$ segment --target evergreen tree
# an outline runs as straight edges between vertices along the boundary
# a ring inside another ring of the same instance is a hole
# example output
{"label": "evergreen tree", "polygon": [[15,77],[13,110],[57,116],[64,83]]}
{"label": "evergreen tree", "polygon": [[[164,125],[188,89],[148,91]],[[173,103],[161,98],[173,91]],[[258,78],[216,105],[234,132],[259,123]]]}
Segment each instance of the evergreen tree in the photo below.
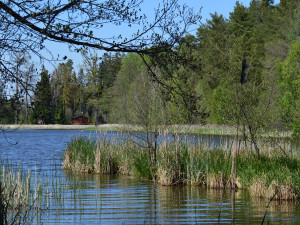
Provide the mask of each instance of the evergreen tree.
{"label": "evergreen tree", "polygon": [[53,114],[53,120],[54,124],[65,124],[66,122],[64,109],[63,105],[60,101],[57,103],[57,107],[56,105],[55,110]]}
{"label": "evergreen tree", "polygon": [[[201,103],[202,107],[206,108],[206,113],[212,115],[214,111],[212,103],[212,98],[214,90],[220,86],[224,81],[228,80],[230,75],[229,71],[230,69],[229,58],[230,60],[229,54],[231,50],[230,47],[230,43],[228,27],[228,21],[221,15],[215,13],[211,15],[211,19],[207,20],[207,23],[203,25],[198,29],[197,36],[199,44],[197,49],[198,49],[201,69],[199,72],[202,79],[200,79],[198,84],[197,91],[203,95],[203,99]],[[212,122],[216,122],[215,120]]]}
{"label": "evergreen tree", "polygon": [[114,85],[117,75],[121,67],[121,63],[123,55],[118,53],[114,54],[107,54],[107,53],[103,55],[103,56],[99,66],[100,71],[98,72],[101,74],[103,87],[102,85],[103,91],[99,102],[100,106],[100,112],[101,120],[104,122],[108,122],[111,109],[110,104],[111,106],[112,96],[112,90],[111,90]]}
{"label": "evergreen tree", "polygon": [[[7,99],[7,95],[5,91],[5,85],[1,80],[0,82],[0,123],[6,124],[13,123],[15,118],[14,117],[14,112],[12,107],[11,106],[10,102],[11,100]],[[14,100],[11,101],[15,102],[14,101]]]}
{"label": "evergreen tree", "polygon": [[50,78],[47,70],[43,67],[41,74],[41,80],[37,83],[36,88],[33,105],[33,111],[35,119],[40,118],[47,124],[51,122],[51,100],[52,96],[51,95]]}

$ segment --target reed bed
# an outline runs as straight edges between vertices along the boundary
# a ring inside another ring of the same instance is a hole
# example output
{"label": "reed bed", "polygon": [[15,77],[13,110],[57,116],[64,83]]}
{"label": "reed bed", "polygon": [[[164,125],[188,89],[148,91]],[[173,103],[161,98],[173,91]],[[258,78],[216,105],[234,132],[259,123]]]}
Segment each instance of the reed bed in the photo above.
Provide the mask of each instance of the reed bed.
{"label": "reed bed", "polygon": [[[69,144],[65,152],[63,164],[63,168],[78,173],[125,174],[144,179],[148,179],[163,185],[176,185],[180,184],[189,185],[201,185],[209,188],[226,189],[248,189],[252,195],[261,198],[276,199],[295,200],[300,198],[300,160],[298,155],[293,154],[289,159],[277,149],[262,151],[260,158],[257,158],[256,154],[248,149],[240,149],[234,162],[232,158],[235,144],[230,144],[231,148],[226,150],[206,146],[180,142],[174,142],[161,144],[157,150],[157,156],[155,164],[151,161],[147,149],[131,141],[121,142],[109,139],[93,140],[89,138],[81,137],[76,137]],[[236,177],[232,170],[232,163],[236,162]]]}
{"label": "reed bed", "polygon": [[8,166],[3,166],[1,175],[0,190],[0,224],[31,224],[34,219],[41,214],[40,199],[41,195],[41,191],[40,186],[37,182],[34,188],[32,184],[31,172],[29,171],[25,175],[19,168],[16,172]]}

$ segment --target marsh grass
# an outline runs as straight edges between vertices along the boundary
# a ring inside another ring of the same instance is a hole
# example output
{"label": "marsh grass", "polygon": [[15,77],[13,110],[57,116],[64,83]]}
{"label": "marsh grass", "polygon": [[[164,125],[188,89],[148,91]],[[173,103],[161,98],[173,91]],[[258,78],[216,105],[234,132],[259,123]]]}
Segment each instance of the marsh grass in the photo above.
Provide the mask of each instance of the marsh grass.
{"label": "marsh grass", "polygon": [[232,173],[232,150],[216,149],[201,145],[191,144],[187,144],[179,141],[177,142],[165,143],[159,146],[157,153],[157,161],[155,165],[151,165],[147,150],[129,141],[123,142],[105,139],[95,141],[88,138],[80,137],[72,140],[65,151],[64,168],[79,173],[125,174],[144,179],[152,180],[163,185],[175,185],[179,184],[192,185],[202,185],[211,188],[222,189],[227,188],[231,189],[236,188],[249,190],[253,196],[265,198],[284,199],[292,200],[299,199],[300,195],[300,160],[298,154],[288,158],[280,151],[275,149],[262,151],[260,158],[257,158],[256,154],[248,149],[240,149],[237,160],[237,178],[235,179]]}
{"label": "marsh grass", "polygon": [[96,145],[95,141],[91,140],[90,138],[76,137],[68,144],[67,148],[69,153],[65,155],[63,166],[64,168],[68,168],[75,172],[90,173],[94,171],[95,155],[95,151]]}
{"label": "marsh grass", "polygon": [[20,168],[16,172],[9,166],[3,166],[1,173],[0,192],[0,224],[31,224],[34,219],[42,213],[40,204],[41,192],[40,185],[37,183],[33,188],[32,183],[31,172],[28,170],[27,174],[23,173]]}

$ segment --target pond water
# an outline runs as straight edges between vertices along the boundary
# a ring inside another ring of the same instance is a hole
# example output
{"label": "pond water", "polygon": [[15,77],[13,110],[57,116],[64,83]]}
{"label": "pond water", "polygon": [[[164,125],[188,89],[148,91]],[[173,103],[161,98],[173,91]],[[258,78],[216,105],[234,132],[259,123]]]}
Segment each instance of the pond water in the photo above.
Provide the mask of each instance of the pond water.
{"label": "pond water", "polygon": [[[41,204],[43,211],[42,215],[34,221],[38,223],[49,224],[219,224],[260,224],[267,209],[268,201],[251,198],[247,191],[237,191],[236,200],[233,204],[231,191],[225,192],[197,187],[184,186],[168,187],[155,184],[151,182],[142,181],[126,176],[78,175],[66,173],[62,168],[62,161],[65,148],[72,137],[81,135],[94,137],[99,137],[100,134],[94,131],[64,130],[17,130],[15,131],[7,131],[0,135],[0,156],[2,161],[11,163],[16,166],[21,165],[24,170],[30,169],[33,176],[42,183],[43,193],[48,196]],[[300,202],[275,201],[270,204],[266,215],[265,224],[300,224]],[[202,139],[213,141],[213,137],[202,137],[193,135],[189,138],[193,141]],[[106,132],[107,137],[119,135],[113,132]],[[217,144],[221,142],[220,137],[215,140]]]}

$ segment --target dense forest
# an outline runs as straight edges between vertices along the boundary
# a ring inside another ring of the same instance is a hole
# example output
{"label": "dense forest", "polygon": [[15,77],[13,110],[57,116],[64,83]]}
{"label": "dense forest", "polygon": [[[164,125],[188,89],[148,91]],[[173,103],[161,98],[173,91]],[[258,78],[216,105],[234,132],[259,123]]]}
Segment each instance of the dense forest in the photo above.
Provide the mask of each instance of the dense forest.
{"label": "dense forest", "polygon": [[[185,36],[175,50],[182,60],[177,61],[161,55],[161,63],[153,62],[151,57],[133,53],[106,53],[100,57],[97,53],[89,50],[82,52],[83,59],[80,69],[76,74],[72,60],[60,63],[55,71],[48,71],[43,67],[37,76],[33,76],[37,71],[28,54],[16,54],[11,60],[15,65],[15,74],[26,83],[15,82],[11,85],[0,83],[0,123],[29,123],[36,124],[39,117],[47,124],[71,124],[74,116],[81,114],[88,116],[94,124],[111,123],[139,124],[144,126],[155,125],[216,123],[217,124],[243,124],[251,130],[270,129],[288,129],[298,136],[300,131],[300,0],[282,0],[276,6],[272,0],[252,0],[248,8],[237,2],[228,19],[215,13],[197,29],[197,34]],[[246,58],[246,75],[245,80],[241,81],[242,62]],[[33,91],[28,91],[29,87],[20,84],[27,84],[34,87]]]}

